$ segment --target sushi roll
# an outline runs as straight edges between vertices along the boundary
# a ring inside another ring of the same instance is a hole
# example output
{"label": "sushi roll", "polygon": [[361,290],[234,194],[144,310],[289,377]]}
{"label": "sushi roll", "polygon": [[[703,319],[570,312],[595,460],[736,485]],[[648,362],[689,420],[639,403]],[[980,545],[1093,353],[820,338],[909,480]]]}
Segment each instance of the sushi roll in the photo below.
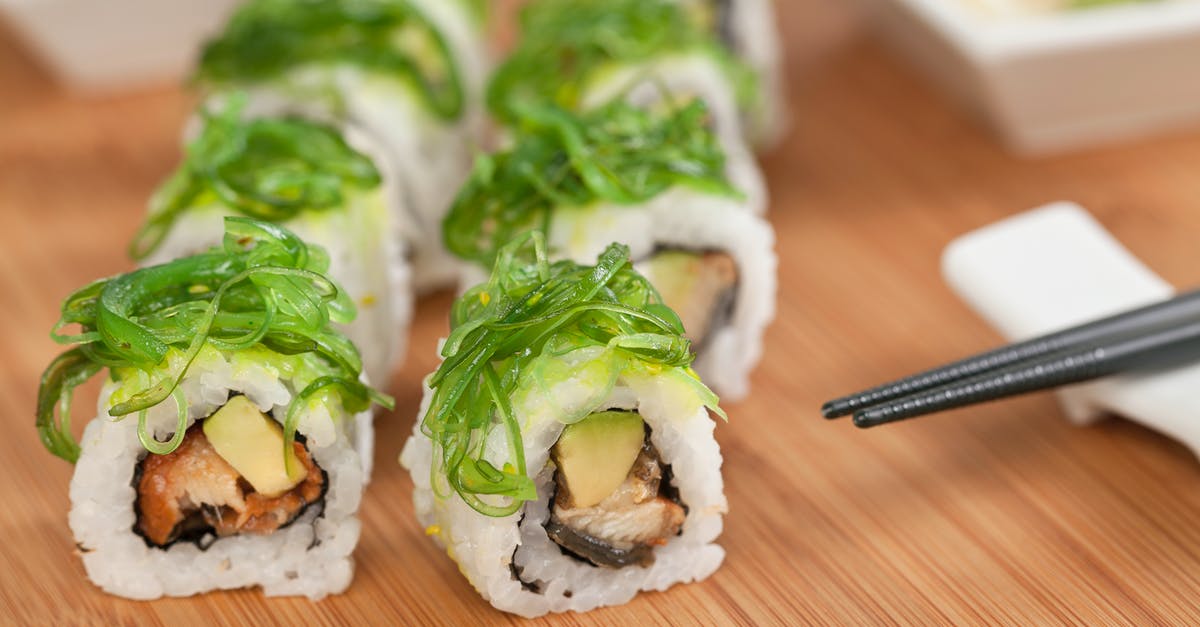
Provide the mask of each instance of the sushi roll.
{"label": "sushi roll", "polygon": [[721,457],[709,411],[724,417],[714,396],[691,371],[689,344],[674,313],[662,304],[652,286],[632,268],[628,248],[614,243],[591,267],[568,261],[547,262],[540,233],[531,233],[502,251],[489,281],[471,289],[452,307],[450,335],[441,348],[443,363],[429,376],[420,418],[400,457],[414,480],[416,516],[482,596],[499,609],[528,617],[625,603],[641,590],[664,590],[675,584],[705,579],[720,566],[725,552],[716,543],[727,507],[722,484]]}
{"label": "sushi roll", "polygon": [[612,240],[628,245],[640,270],[652,280],[669,306],[677,312],[697,353],[696,371],[724,398],[739,399],[749,391],[749,375],[761,356],[763,334],[774,313],[776,259],[773,250],[774,236],[770,225],[747,208],[744,199],[724,176],[722,147],[706,126],[707,110],[703,100],[645,110],[618,99],[598,109],[577,115],[554,107],[526,109],[519,119],[515,143],[511,149],[483,158],[448,214],[444,228],[448,248],[465,261],[463,286],[481,281],[503,244],[527,230],[545,231],[550,256],[582,262],[592,259]]}
{"label": "sushi roll", "polygon": [[296,117],[243,117],[243,98],[234,98],[220,111],[201,111],[198,136],[188,145],[184,161],[152,198],[146,221],[131,243],[130,253],[136,260],[153,265],[198,252],[220,243],[224,234],[224,215],[241,215],[283,224],[305,240],[320,245],[330,255],[330,275],[346,288],[358,311],[357,319],[343,330],[363,351],[364,369],[372,381],[386,382],[403,353],[412,309],[411,271],[400,235],[404,225],[394,211],[395,201],[371,158],[352,147],[335,127]]}
{"label": "sushi roll", "polygon": [[511,56],[499,66],[488,88],[488,106],[503,122],[514,123],[521,105],[551,103],[574,111],[598,108],[619,96],[641,106],[652,106],[664,100],[702,99],[708,105],[713,125],[725,153],[727,174],[746,197],[748,205],[761,214],[767,207],[767,190],[761,173],[748,147],[743,117],[758,109],[757,80],[752,70],[730,54],[713,33],[708,32],[674,0],[533,0],[521,13],[522,38]]}
{"label": "sushi roll", "polygon": [[483,8],[470,0],[252,0],[236,10],[221,34],[204,47],[195,79],[211,102],[222,103],[231,92],[244,91],[251,95],[247,115],[293,113],[324,121],[358,126],[387,153],[383,156],[375,155],[386,179],[393,181],[404,196],[403,208],[411,214],[405,236],[412,249],[415,287],[423,292],[454,280],[454,266],[437,238],[437,227],[455,191],[471,168],[472,152],[483,130],[482,92],[487,70],[485,39],[481,36]]}
{"label": "sushi roll", "polygon": [[778,142],[786,130],[787,109],[784,94],[782,59],[773,0],[677,0],[703,28],[715,34],[732,53],[755,72],[758,88],[757,107],[748,111],[744,120],[754,145],[766,148]]}
{"label": "sushi roll", "polygon": [[[365,384],[356,347],[329,324],[353,318],[353,304],[325,273],[329,260],[321,249],[270,223],[229,217],[222,247],[89,284],[66,299],[53,338],[70,347],[45,370],[38,395],[37,426],[42,442],[54,454],[76,464],[70,487],[70,524],[89,578],[106,592],[135,599],[191,595],[211,590],[260,586],[267,595],[304,595],[314,599],[346,589],[353,575],[352,553],[361,528],[357,513],[369,467],[372,442],[370,406],[392,401]],[[96,417],[88,423],[78,444],[72,437],[70,404],[75,388],[107,368]],[[61,334],[74,324],[80,326],[76,335]]]}

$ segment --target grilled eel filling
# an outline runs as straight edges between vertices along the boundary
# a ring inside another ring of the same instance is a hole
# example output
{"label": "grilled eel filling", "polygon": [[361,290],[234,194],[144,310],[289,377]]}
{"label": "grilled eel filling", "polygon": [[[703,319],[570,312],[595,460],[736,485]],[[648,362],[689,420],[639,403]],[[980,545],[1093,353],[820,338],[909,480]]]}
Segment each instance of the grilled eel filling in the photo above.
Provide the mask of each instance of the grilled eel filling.
{"label": "grilled eel filling", "polygon": [[671,484],[671,467],[662,462],[649,437],[647,427],[643,444],[623,483],[599,503],[589,507],[576,507],[562,471],[555,474],[556,489],[551,515],[545,526],[548,536],[567,554],[601,567],[620,568],[628,566],[648,567],[655,562],[653,548],[667,544],[670,538],[679,534],[686,516],[686,507],[680,502],[678,492]]}
{"label": "grilled eel filling", "polygon": [[640,270],[645,274],[660,293],[665,303],[679,315],[685,330],[685,335],[692,343],[695,352],[700,353],[711,338],[714,331],[728,325],[734,313],[738,280],[737,262],[727,252],[705,251],[696,252],[679,249],[664,248],[656,251],[649,257],[638,264]]}
{"label": "grilled eel filling", "polygon": [[259,493],[216,451],[197,422],[187,432],[179,448],[167,455],[148,454],[138,465],[134,478],[137,499],[134,506],[138,517],[134,529],[152,546],[164,548],[178,541],[193,541],[203,548],[202,540],[210,534],[222,537],[240,534],[269,534],[292,522],[311,505],[323,501],[326,484],[326,474],[315,464],[305,446],[300,441],[292,443],[296,457],[306,471],[304,478],[293,488],[277,496],[269,497]]}

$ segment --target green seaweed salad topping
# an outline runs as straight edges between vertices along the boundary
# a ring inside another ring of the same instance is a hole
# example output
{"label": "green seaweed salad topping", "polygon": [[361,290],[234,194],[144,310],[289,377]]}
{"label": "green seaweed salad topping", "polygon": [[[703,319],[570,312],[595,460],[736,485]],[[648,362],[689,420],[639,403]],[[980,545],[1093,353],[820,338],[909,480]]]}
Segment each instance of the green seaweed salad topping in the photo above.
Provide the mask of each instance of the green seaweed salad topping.
{"label": "green seaweed salad topping", "polygon": [[[374,403],[391,408],[392,399],[360,382],[361,360],[355,346],[329,323],[348,323],[355,318],[354,305],[326,274],[330,260],[321,247],[308,245],[283,227],[242,217],[226,217],[224,244],[196,255],[97,281],[67,297],[51,336],[59,344],[74,346],[56,358],[42,375],[37,404],[37,430],[48,451],[73,463],[80,451],[69,430],[73,390],[107,367],[114,381],[144,378],[148,385],[113,404],[108,413],[116,418],[139,413],[138,437],[147,450],[157,454],[171,453],[182,441],[188,415],[180,383],[203,348],[232,352],[260,346],[280,354],[304,356],[318,364],[316,376],[292,398],[284,424],[286,447],[292,445],[301,408],[318,393],[337,392],[346,411],[361,412]],[[146,428],[146,410],[172,397],[178,408],[178,425],[171,442],[158,442]],[[79,325],[80,331],[72,336],[61,333],[69,325]]]}
{"label": "green seaweed salad topping", "polygon": [[713,34],[689,15],[689,9],[674,0],[534,0],[523,9],[520,17],[522,39],[511,55],[497,70],[488,88],[487,103],[491,111],[506,122],[513,121],[516,105],[523,103],[554,103],[570,109],[579,109],[589,82],[609,66],[642,62],[670,54],[700,52],[710,55],[722,68],[731,81],[739,104],[749,109],[757,96],[757,81],[754,72],[733,57]]}
{"label": "green seaweed salad topping", "polygon": [[246,99],[240,94],[234,96],[220,113],[202,111],[203,128],[199,137],[189,144],[184,162],[153,196],[147,219],[130,244],[129,253],[136,260],[143,259],[157,248],[180,216],[190,209],[215,204],[254,219],[277,222],[292,219],[302,212],[343,208],[350,193],[376,188],[381,182],[380,175],[370,158],[352,149],[335,128],[298,118],[262,118],[243,120],[241,114]]}
{"label": "green seaweed salad topping", "polygon": [[[600,350],[590,361],[608,360],[608,372],[660,372],[669,368],[686,369],[687,386],[703,404],[724,417],[715,397],[690,370],[693,356],[677,315],[665,305],[652,285],[632,268],[629,251],[625,245],[611,244],[591,267],[568,261],[548,262],[541,232],[530,232],[502,249],[489,281],[466,292],[451,308],[451,332],[441,351],[444,361],[427,382],[434,395],[420,427],[435,445],[431,476],[434,492],[444,499],[455,491],[468,505],[486,516],[504,516],[516,512],[525,501],[537,498],[534,484],[527,474],[521,428],[512,403],[513,394],[531,377],[550,376],[537,360],[591,348]],[[491,432],[503,428],[509,461],[498,468],[485,458],[485,447]],[[587,370],[572,367],[558,375],[578,380]],[[583,418],[559,416],[564,422]]]}
{"label": "green seaweed salad topping", "polygon": [[446,120],[458,118],[464,108],[464,94],[458,66],[446,40],[434,23],[411,3],[404,0],[253,0],[237,10],[220,36],[208,43],[202,52],[196,79],[202,83],[239,85],[283,79],[292,70],[308,66],[343,64],[406,82],[416,91],[430,111]]}
{"label": "green seaweed salad topping", "polygon": [[705,193],[738,196],[725,176],[725,156],[718,139],[711,129],[708,111],[703,101],[693,100],[680,106],[670,102],[653,109],[641,109],[619,98],[589,112],[573,113],[555,106],[517,106],[516,144],[507,151],[478,158],[472,175],[457,196],[442,225],[446,247],[458,257],[490,266],[498,250],[518,235],[531,230],[547,232],[555,207],[580,207],[600,202],[631,206],[647,201],[679,184]]}

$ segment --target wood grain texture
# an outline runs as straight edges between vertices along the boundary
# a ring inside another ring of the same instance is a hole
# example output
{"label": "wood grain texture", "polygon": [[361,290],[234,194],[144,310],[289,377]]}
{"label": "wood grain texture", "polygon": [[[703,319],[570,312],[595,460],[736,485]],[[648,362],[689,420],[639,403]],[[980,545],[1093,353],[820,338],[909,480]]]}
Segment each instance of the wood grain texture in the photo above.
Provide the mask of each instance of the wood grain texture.
{"label": "wood grain texture", "polygon": [[[1194,237],[1200,232],[1200,134],[1179,134],[1060,158],[1017,161],[873,41],[842,0],[780,1],[788,48],[794,128],[790,139],[764,161],[774,200],[770,218],[779,232],[780,308],[750,400],[728,407],[732,422],[718,427],[731,510],[722,539],[727,562],[708,582],[640,596],[626,606],[539,620],[562,624],[691,623],[1198,623],[1200,612],[1200,464],[1183,447],[1120,419],[1087,428],[1071,428],[1044,394],[863,432],[819,418],[818,406],[830,396],[990,346],[999,339],[950,294],[938,277],[939,250],[956,235],[1024,209],[1063,198],[1081,202],[1151,267],[1179,286],[1200,284]],[[190,101],[176,89],[97,101],[78,101],[59,91],[10,36],[0,29],[0,414],[6,437],[0,439],[0,623],[79,624],[520,623],[485,604],[411,517],[411,482],[395,460],[419,406],[419,379],[435,365],[434,342],[446,329],[447,293],[420,302],[408,362],[392,383],[398,410],[379,419],[376,474],[365,498],[357,577],[348,593],[316,604],[244,591],[138,604],[102,594],[86,580],[66,524],[70,467],[41,450],[32,425],[37,377],[57,350],[47,337],[61,298],[86,281],[130,267],[123,253],[149,193],[178,160],[177,136]]]}

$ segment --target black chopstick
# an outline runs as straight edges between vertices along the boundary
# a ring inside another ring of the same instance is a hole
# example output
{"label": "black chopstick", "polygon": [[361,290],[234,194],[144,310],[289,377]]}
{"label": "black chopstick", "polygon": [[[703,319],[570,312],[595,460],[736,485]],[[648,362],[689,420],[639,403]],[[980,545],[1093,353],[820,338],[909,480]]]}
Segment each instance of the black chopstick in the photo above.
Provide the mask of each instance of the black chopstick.
{"label": "black chopstick", "polygon": [[1200,289],[1182,294],[1170,299],[1063,330],[999,348],[827,402],[822,407],[822,414],[827,418],[835,418],[853,413],[858,410],[881,404],[985,373],[995,371],[1074,348],[1089,346],[1105,341],[1180,325],[1193,320],[1200,320]]}
{"label": "black chopstick", "polygon": [[935,412],[1098,378],[1123,372],[1169,366],[1200,360],[1200,320],[1165,328],[1088,347],[1071,350],[979,375],[856,412],[853,419],[855,426],[866,428]]}

